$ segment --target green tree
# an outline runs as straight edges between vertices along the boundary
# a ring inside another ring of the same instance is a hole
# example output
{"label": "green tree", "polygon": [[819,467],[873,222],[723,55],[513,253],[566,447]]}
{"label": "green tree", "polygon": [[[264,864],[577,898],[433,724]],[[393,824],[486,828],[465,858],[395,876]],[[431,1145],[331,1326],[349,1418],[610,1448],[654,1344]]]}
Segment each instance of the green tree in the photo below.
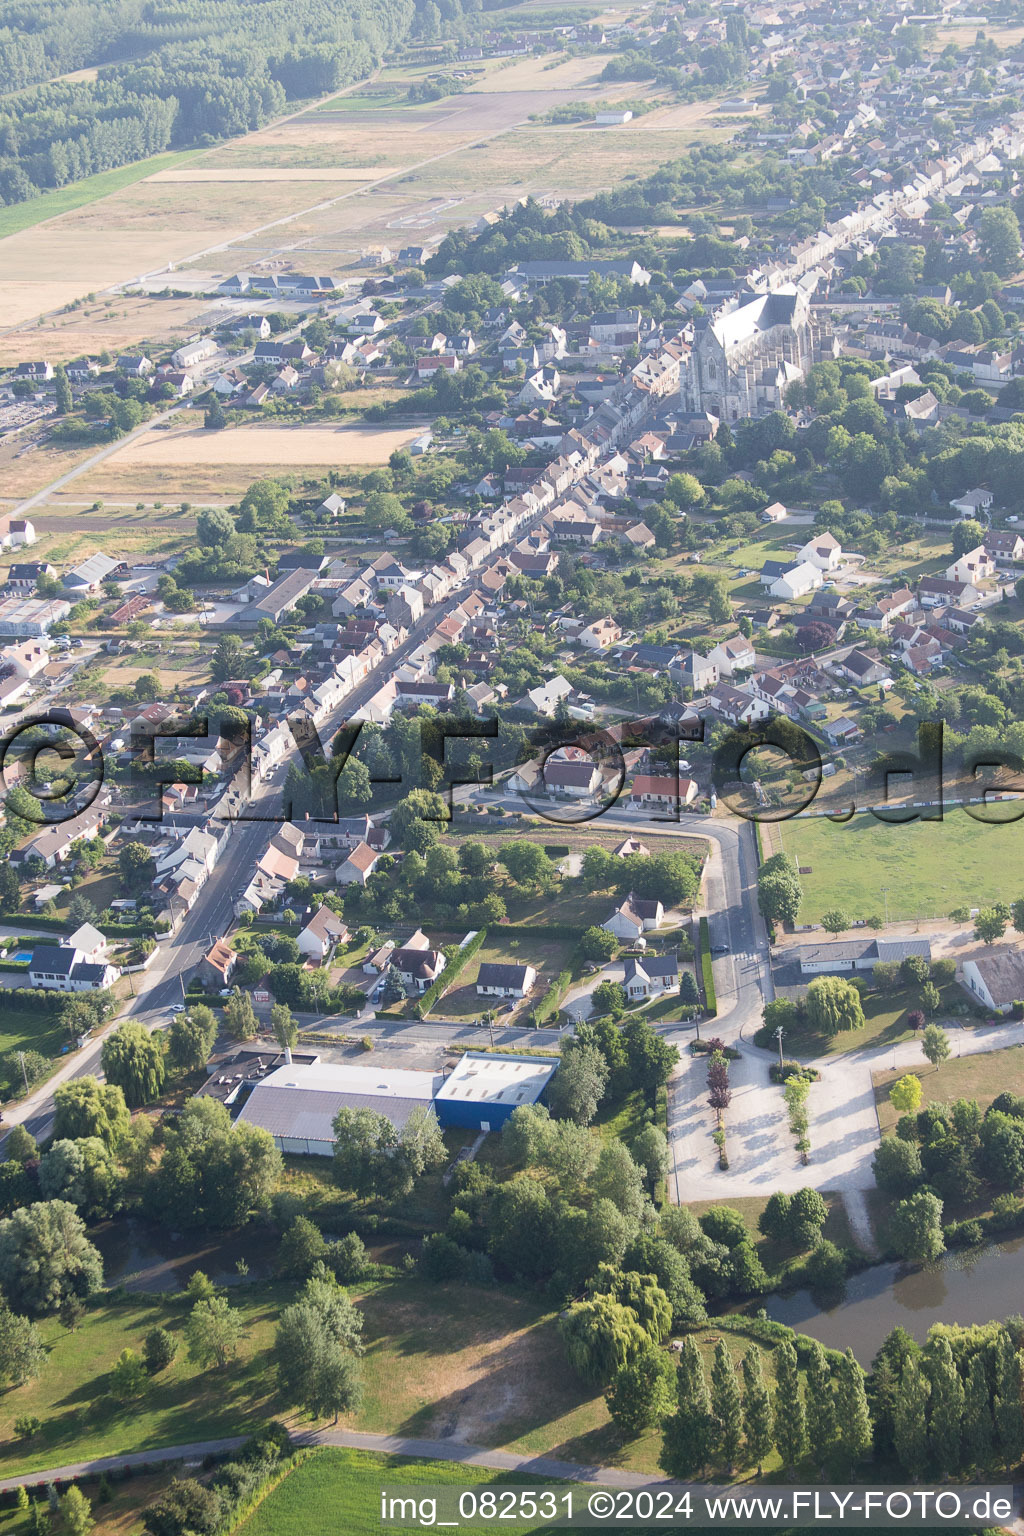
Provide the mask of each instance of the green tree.
{"label": "green tree", "polygon": [[151,853],[144,844],[134,841],[129,841],[120,848],[118,855],[118,873],[130,890],[148,883],[154,867]]}
{"label": "green tree", "polygon": [[677,1410],[665,1423],[660,1465],[672,1477],[687,1479],[700,1474],[711,1458],[713,1424],[711,1414],[711,1403],[703,1362],[694,1337],[689,1335],[683,1339],[677,1375]]}
{"label": "green tree", "polygon": [[605,1094],[609,1077],[609,1069],[604,1057],[596,1046],[573,1042],[571,1049],[564,1049],[559,1069],[551,1080],[548,1096],[552,1112],[584,1127],[591,1123]]}
{"label": "green tree", "polygon": [[649,1341],[638,1350],[632,1361],[618,1370],[604,1393],[610,1417],[618,1429],[624,1434],[634,1438],[663,1420],[672,1409],[671,1367],[665,1354]]}
{"label": "green tree", "polygon": [[7,1296],[17,1296],[19,1304],[32,1314],[56,1313],[66,1295],[89,1296],[101,1288],[103,1275],[102,1261],[98,1252],[85,1236],[85,1224],[70,1203],[60,1200],[50,1200],[19,1209],[0,1223],[0,1287]]}
{"label": "green tree", "polygon": [[90,1502],[77,1486],[72,1484],[60,1498],[60,1513],[62,1526],[68,1536],[87,1536],[95,1524],[91,1511]]}
{"label": "green tree", "polygon": [[584,930],[579,942],[579,954],[587,961],[603,963],[611,959],[617,947],[617,942],[614,935],[597,926],[592,926]]}
{"label": "green tree", "polygon": [[112,1150],[116,1150],[130,1132],[131,1118],[122,1089],[114,1084],[100,1084],[94,1076],[84,1076],[59,1085],[54,1092],[55,1116],[53,1133],[55,1139],[76,1139],[96,1137]]}
{"label": "green tree", "polygon": [[763,1376],[761,1350],[752,1344],[744,1353],[741,1364],[744,1383],[743,1408],[743,1424],[748,1457],[756,1464],[758,1477],[762,1475],[764,1461],[774,1448],[774,1414],[771,1394]]}
{"label": "green tree", "polygon": [[889,1094],[890,1102],[900,1115],[915,1114],[920,1107],[922,1100],[922,1089],[920,1080],[915,1074],[905,1074],[890,1087]]}
{"label": "green tree", "polygon": [[849,927],[850,923],[848,914],[840,909],[831,909],[822,915],[821,922],[823,928],[827,931],[834,934],[844,931]]}
{"label": "green tree", "polygon": [[984,1354],[979,1352],[973,1356],[968,1367],[966,1387],[964,1394],[964,1415],[963,1424],[966,1454],[970,1464],[983,1473],[992,1462],[994,1435],[993,1415]]}
{"label": "green tree", "polygon": [[634,1140],[631,1149],[634,1160],[643,1171],[648,1193],[654,1198],[660,1182],[667,1176],[669,1162],[669,1151],[667,1139],[659,1127],[652,1124],[645,1127]]}
{"label": "green tree", "polygon": [[727,1471],[731,1474],[737,1461],[742,1440],[743,1422],[740,1395],[734,1367],[728,1345],[724,1339],[720,1339],[715,1348],[711,1376],[711,1409],[716,1453],[724,1463]]}
{"label": "green tree", "polygon": [[562,1317],[559,1327],[570,1365],[584,1381],[600,1387],[607,1385],[621,1368],[630,1363],[648,1342],[648,1336],[632,1310],[606,1295],[599,1295],[590,1300],[574,1303]]}
{"label": "green tree", "polygon": [[4,1147],[4,1160],[22,1165],[38,1157],[38,1147],[35,1139],[22,1124],[15,1124],[9,1132]]}
{"label": "green tree", "polygon": [[224,1499],[215,1489],[206,1487],[196,1479],[174,1479],[158,1501],[147,1509],[143,1517],[144,1528],[152,1536],[184,1536],[187,1532],[197,1536],[214,1536],[225,1517]]}
{"label": "green tree", "polygon": [[864,1027],[865,1020],[859,992],[849,980],[836,976],[816,976],[809,985],[805,1001],[808,1022],[811,1028],[830,1037],[839,1032]]}
{"label": "green tree", "polygon": [[817,1190],[804,1188],[794,1194],[789,1205],[788,1219],[790,1240],[799,1248],[809,1248],[820,1241],[822,1229],[828,1217],[828,1208],[823,1198]]}
{"label": "green tree", "polygon": [[893,1433],[896,1452],[904,1471],[916,1482],[926,1467],[928,1452],[928,1441],[926,1416],[929,1392],[929,1385],[916,1358],[910,1355],[904,1363],[895,1400]]}
{"label": "green tree", "polygon": [[136,1351],[126,1347],[120,1353],[118,1359],[110,1373],[110,1393],[118,1401],[125,1405],[143,1395],[147,1385],[147,1373],[142,1359]]}
{"label": "green tree", "polygon": [[924,1031],[922,1039],[922,1048],[927,1061],[938,1069],[943,1061],[949,1057],[951,1049],[948,1035],[939,1025],[929,1024]]}
{"label": "green tree", "polygon": [[336,1421],[339,1414],[357,1408],[361,1391],[358,1357],[362,1352],[362,1317],[344,1290],[332,1278],[322,1274],[308,1281],[298,1300],[282,1312],[275,1341],[275,1360],[279,1385],[284,1401],[301,1406],[315,1418],[331,1413]]}
{"label": "green tree", "polygon": [[129,1108],[138,1108],[154,1101],[162,1091],[165,1076],[163,1052],[159,1038],[149,1032],[143,1024],[126,1019],[104,1042],[101,1053],[101,1062],[107,1081],[121,1088]]}
{"label": "green tree", "polygon": [[787,1194],[776,1191],[770,1196],[758,1219],[758,1230],[765,1236],[777,1241],[789,1241],[791,1236],[791,1224],[790,1215],[791,1197]]}
{"label": "green tree", "polygon": [[251,994],[236,986],[227,1000],[223,1010],[224,1023],[230,1033],[239,1040],[253,1039],[258,1033],[259,1027],[252,1002]]}
{"label": "green tree", "polygon": [[167,1368],[173,1361],[177,1352],[177,1342],[173,1334],[161,1326],[155,1326],[146,1333],[143,1346],[143,1358],[146,1370],[150,1375],[154,1375]]}
{"label": "green tree", "polygon": [[809,1351],[806,1373],[806,1411],[808,1444],[818,1466],[823,1466],[835,1444],[838,1431],[831,1368],[822,1345],[815,1339]]}
{"label": "green tree", "polygon": [[851,1470],[869,1458],[872,1450],[872,1426],[865,1388],[864,1374],[851,1349],[847,1349],[835,1373],[835,1393],[839,1448],[844,1460]]}
{"label": "green tree", "polygon": [[941,995],[934,983],[929,980],[921,989],[921,1003],[923,1011],[930,1016],[937,1012],[941,1003]]}
{"label": "green tree", "polygon": [[6,1387],[22,1385],[41,1374],[47,1354],[38,1328],[28,1318],[14,1312],[8,1306],[0,1306],[0,1384]]}
{"label": "green tree", "polygon": [[770,923],[794,923],[797,919],[803,896],[796,865],[787,855],[779,853],[770,857],[761,865],[758,874],[758,904],[763,917]]}
{"label": "green tree", "polygon": [[807,1420],[799,1383],[797,1356],[792,1344],[786,1340],[775,1349],[776,1381],[775,1408],[775,1442],[784,1468],[791,1473],[798,1464],[807,1450]]}
{"label": "green tree", "polygon": [[282,1235],[277,1258],[277,1272],[286,1278],[308,1279],[315,1265],[326,1257],[327,1244],[320,1230],[309,1218],[300,1215],[293,1220]]}
{"label": "green tree", "polygon": [[1007,924],[1007,918],[1001,911],[995,908],[984,908],[979,911],[975,919],[974,934],[975,939],[982,942],[986,945],[991,945],[1004,934]]}
{"label": "green tree", "polygon": [[893,1244],[900,1257],[911,1262],[921,1264],[928,1263],[940,1256],[945,1247],[942,1230],[942,1201],[928,1191],[920,1190],[908,1199],[900,1202],[890,1217]]}
{"label": "green tree", "polygon": [[997,1342],[995,1356],[995,1394],[993,1402],[996,1441],[1001,1462],[1007,1468],[1017,1465],[1024,1450],[1024,1376],[1022,1372],[1022,1356],[1014,1351],[1013,1345],[1006,1331],[1002,1329]]}
{"label": "green tree", "polygon": [[983,210],[978,227],[979,241],[985,266],[1003,277],[1011,276],[1018,268],[1021,252],[1021,230],[1016,214],[1007,203]]}
{"label": "green tree", "polygon": [[218,1295],[209,1299],[198,1301],[193,1308],[185,1326],[185,1339],[189,1359],[203,1367],[215,1364],[220,1368],[225,1368],[228,1362],[236,1353],[242,1334],[242,1325],[239,1313],[230,1306],[226,1298]]}
{"label": "green tree", "polygon": [[54,382],[56,406],[56,415],[61,416],[67,415],[72,409],[73,402],[71,388],[64,365],[58,365],[54,371]]}
{"label": "green tree", "polygon": [[[943,1337],[931,1337],[924,1352],[924,1366],[929,1386],[929,1402],[928,1443],[932,1460],[945,1476],[955,1475],[961,1465],[961,1438],[964,1425],[964,1389],[948,1340]],[[986,1390],[986,1410],[988,1394]]]}
{"label": "green tree", "polygon": [[958,560],[965,554],[975,549],[985,541],[985,530],[981,523],[974,519],[964,519],[952,524],[952,552],[954,561]]}
{"label": "green tree", "polygon": [[873,1157],[873,1169],[876,1182],[880,1190],[889,1195],[904,1198],[912,1194],[922,1181],[923,1173],[920,1151],[915,1143],[896,1136],[885,1136],[881,1141]]}
{"label": "green tree", "polygon": [[182,1072],[198,1071],[205,1066],[211,1053],[217,1034],[217,1021],[212,1009],[205,1005],[195,1004],[173,1019],[167,1032],[167,1053],[172,1064]]}
{"label": "green tree", "polygon": [[402,1198],[410,1192],[423,1173],[442,1166],[446,1158],[444,1143],[433,1111],[414,1113],[399,1131],[388,1117],[369,1110],[343,1107],[334,1120],[334,1175],[339,1186],[365,1198],[373,1195],[386,1200]]}
{"label": "green tree", "polygon": [[298,1042],[298,1026],[288,1005],[283,1003],[277,1003],[272,1006],[270,1021],[275,1040],[282,1050],[292,1050]]}

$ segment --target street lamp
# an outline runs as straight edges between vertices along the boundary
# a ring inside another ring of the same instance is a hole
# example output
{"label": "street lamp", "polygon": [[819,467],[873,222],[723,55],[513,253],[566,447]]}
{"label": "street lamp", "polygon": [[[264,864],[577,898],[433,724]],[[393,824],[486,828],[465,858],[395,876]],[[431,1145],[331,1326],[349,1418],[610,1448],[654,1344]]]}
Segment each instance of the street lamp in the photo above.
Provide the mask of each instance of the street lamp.
{"label": "street lamp", "polygon": [[885,921],[887,927],[889,922],[888,896],[889,886],[882,886],[880,889],[883,897],[885,908]]}

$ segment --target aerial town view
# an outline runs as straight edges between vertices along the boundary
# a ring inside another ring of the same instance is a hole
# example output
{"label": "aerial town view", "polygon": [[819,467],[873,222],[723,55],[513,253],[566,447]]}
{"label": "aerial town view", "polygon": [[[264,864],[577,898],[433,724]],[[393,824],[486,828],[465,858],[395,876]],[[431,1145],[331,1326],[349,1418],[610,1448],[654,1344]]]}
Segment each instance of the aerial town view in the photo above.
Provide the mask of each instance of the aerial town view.
{"label": "aerial town view", "polygon": [[0,3],[0,1536],[352,1536],[443,1527],[475,1532],[888,1529],[1024,1530],[1024,0],[788,0],[31,0]]}

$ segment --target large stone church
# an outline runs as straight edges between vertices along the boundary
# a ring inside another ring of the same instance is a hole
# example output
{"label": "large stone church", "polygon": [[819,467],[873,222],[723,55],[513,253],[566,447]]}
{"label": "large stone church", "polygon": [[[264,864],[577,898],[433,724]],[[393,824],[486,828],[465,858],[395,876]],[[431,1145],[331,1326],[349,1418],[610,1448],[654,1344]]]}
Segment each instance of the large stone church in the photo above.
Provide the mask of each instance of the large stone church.
{"label": "large stone church", "polygon": [[710,412],[728,423],[781,408],[788,384],[805,376],[813,362],[834,355],[831,332],[812,323],[808,295],[801,289],[788,287],[744,301],[736,300],[715,315],[698,318],[688,361],[681,373],[680,405],[688,412]]}

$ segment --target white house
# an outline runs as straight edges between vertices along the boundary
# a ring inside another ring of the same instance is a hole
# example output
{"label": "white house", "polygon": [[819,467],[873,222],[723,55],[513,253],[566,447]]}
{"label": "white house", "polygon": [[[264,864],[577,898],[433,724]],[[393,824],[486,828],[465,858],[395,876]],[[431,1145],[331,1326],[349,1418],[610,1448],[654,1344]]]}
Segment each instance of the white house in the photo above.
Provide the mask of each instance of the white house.
{"label": "white house", "polygon": [[798,560],[812,565],[820,571],[833,571],[838,568],[842,561],[842,547],[830,532],[826,531],[819,535],[816,535],[799,550]]}
{"label": "white house", "polygon": [[624,965],[624,986],[628,997],[632,999],[648,997],[676,989],[679,982],[679,967],[677,954],[665,955],[645,955],[641,958],[627,956]]}
{"label": "white house", "polygon": [[988,1008],[997,1013],[1008,1013],[1016,1001],[1024,998],[1024,947],[1016,945],[1001,945],[976,951],[962,962],[963,984]]}
{"label": "white house", "polygon": [[977,518],[987,513],[994,501],[994,494],[986,488],[973,488],[957,498],[950,501],[950,506],[958,512],[962,518]]}
{"label": "white house", "polygon": [[523,964],[485,962],[480,965],[476,983],[477,996],[492,996],[521,998],[526,996],[536,983],[537,973],[533,965]]}
{"label": "white house", "polygon": [[348,929],[344,921],[327,907],[322,905],[313,915],[297,937],[297,945],[301,954],[316,961],[323,961],[337,944],[345,941],[348,936]]}
{"label": "white house", "polygon": [[752,642],[741,635],[738,635],[718,643],[708,654],[706,662],[717,669],[720,676],[729,677],[752,670],[756,663],[756,655]]}
{"label": "white house", "polygon": [[802,561],[776,577],[768,588],[770,595],[784,601],[795,601],[822,586],[822,571],[808,561]]}
{"label": "white house", "polygon": [[622,630],[611,617],[607,616],[594,622],[581,631],[578,637],[579,643],[589,649],[598,651],[606,649],[621,638]]}
{"label": "white house", "polygon": [[103,990],[110,987],[120,974],[119,970],[105,961],[91,962],[71,943],[66,942],[56,946],[38,944],[33,951],[28,970],[29,986],[50,990],[77,992]]}
{"label": "white house", "polygon": [[341,884],[357,883],[364,886],[374,868],[380,854],[364,842],[360,842],[347,855],[345,859],[338,867],[336,873],[336,883]]}
{"label": "white house", "polygon": [[108,948],[107,939],[99,930],[89,923],[84,923],[65,941],[67,945],[73,946],[85,961],[91,964],[100,964],[106,960]]}
{"label": "white house", "polygon": [[620,904],[603,924],[602,928],[623,940],[634,942],[648,930],[658,927],[664,918],[664,909],[660,900],[642,901],[631,895]]}
{"label": "white house", "polygon": [[983,544],[962,555],[945,570],[946,581],[964,582],[975,585],[994,576],[996,568],[995,563]]}

